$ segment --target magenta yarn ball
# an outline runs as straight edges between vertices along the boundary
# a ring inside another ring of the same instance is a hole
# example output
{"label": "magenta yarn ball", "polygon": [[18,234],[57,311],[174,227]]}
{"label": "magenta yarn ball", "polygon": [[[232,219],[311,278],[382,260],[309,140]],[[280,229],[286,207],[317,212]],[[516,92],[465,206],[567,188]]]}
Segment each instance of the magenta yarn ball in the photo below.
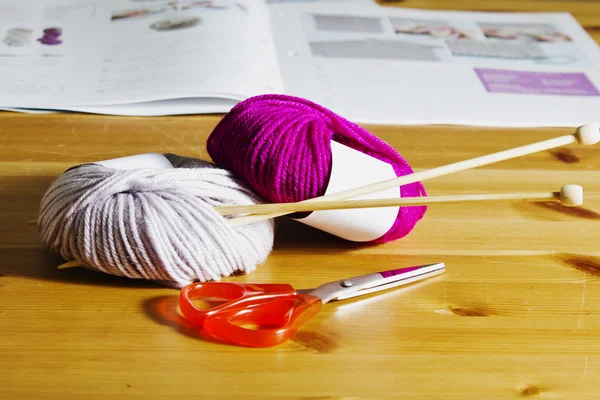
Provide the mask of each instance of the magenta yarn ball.
{"label": "magenta yarn ball", "polygon": [[[332,162],[331,144],[332,140],[392,165],[397,176],[402,176],[413,172],[412,168],[399,153],[386,143],[356,124],[309,100],[285,95],[269,95],[256,96],[239,103],[219,122],[209,137],[207,143],[208,153],[217,165],[231,171],[242,179],[259,195],[269,202],[296,202],[324,195],[328,185]],[[383,243],[405,237],[426,213],[426,206],[409,206],[400,208],[395,222],[388,232],[371,242]],[[401,197],[418,197],[427,195],[421,181],[400,187]]]}

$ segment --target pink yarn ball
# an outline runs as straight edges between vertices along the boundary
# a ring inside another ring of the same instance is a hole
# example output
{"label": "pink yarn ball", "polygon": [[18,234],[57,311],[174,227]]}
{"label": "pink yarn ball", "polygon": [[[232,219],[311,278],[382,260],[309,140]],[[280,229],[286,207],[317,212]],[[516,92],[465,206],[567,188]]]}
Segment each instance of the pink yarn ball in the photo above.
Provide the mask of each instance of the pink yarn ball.
{"label": "pink yarn ball", "polygon": [[[253,97],[237,104],[217,125],[209,137],[207,144],[208,153],[217,165],[233,172],[247,183],[258,195],[271,202],[296,202],[324,195],[328,185],[331,168],[331,140],[335,141],[392,165],[397,176],[402,176],[413,172],[408,162],[389,145],[359,126],[323,107],[308,100],[291,96],[270,94]],[[427,211],[425,206],[400,207],[395,223],[389,231],[371,242],[382,243],[392,241],[406,236]],[[401,187],[401,197],[415,197],[427,195],[422,183],[416,182]]]}

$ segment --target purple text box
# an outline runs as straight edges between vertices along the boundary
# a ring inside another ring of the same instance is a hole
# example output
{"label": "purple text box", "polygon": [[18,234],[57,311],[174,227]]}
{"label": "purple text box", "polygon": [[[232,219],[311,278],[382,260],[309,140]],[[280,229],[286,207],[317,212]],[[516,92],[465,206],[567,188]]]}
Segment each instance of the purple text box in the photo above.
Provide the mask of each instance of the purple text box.
{"label": "purple text box", "polygon": [[600,96],[600,92],[596,89],[590,80],[582,73],[560,73],[538,72],[519,71],[492,69],[475,68],[475,71],[488,92],[507,93],[534,94],[572,96]]}

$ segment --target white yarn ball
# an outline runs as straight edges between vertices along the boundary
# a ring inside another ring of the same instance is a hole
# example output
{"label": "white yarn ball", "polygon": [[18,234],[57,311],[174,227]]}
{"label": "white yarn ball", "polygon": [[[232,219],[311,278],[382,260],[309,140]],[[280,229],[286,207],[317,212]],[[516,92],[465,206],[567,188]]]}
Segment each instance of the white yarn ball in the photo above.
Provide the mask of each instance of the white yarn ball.
{"label": "white yarn ball", "polygon": [[177,168],[119,170],[96,164],[86,164],[66,171],[50,187],[42,199],[38,224],[42,242],[67,260],[77,260],[83,266],[109,274],[131,278],[158,281],[165,285],[180,288],[192,282],[215,280],[234,274],[246,274],[255,270],[257,265],[265,261],[272,249],[274,238],[274,221],[270,220],[233,228],[213,207],[220,205],[242,205],[263,203],[261,199],[229,172],[202,161],[174,155],[166,155]]}

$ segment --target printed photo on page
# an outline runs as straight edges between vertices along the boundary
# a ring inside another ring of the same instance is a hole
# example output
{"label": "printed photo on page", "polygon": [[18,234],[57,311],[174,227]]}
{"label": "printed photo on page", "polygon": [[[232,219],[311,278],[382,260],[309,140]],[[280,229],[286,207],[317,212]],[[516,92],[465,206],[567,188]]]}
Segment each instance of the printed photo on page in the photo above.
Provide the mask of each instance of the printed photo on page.
{"label": "printed photo on page", "polygon": [[504,126],[574,126],[600,119],[596,111],[600,106],[600,75],[597,67],[600,63],[600,53],[596,44],[569,14],[555,13],[550,14],[445,12],[402,9],[393,7],[368,8],[357,5],[316,4],[301,6],[287,5],[275,6],[272,19],[276,45],[286,93],[309,96],[356,121],[375,123],[450,123]]}
{"label": "printed photo on page", "polygon": [[450,51],[452,62],[462,62],[470,64],[487,62],[496,65],[500,63],[508,65],[541,65],[545,64],[562,65],[573,67],[591,67],[591,63],[570,36],[556,24],[550,23],[538,23],[516,22],[512,23],[492,22],[412,19],[392,16],[390,20],[397,36],[409,40],[416,37],[425,38],[433,43],[439,43]]}

